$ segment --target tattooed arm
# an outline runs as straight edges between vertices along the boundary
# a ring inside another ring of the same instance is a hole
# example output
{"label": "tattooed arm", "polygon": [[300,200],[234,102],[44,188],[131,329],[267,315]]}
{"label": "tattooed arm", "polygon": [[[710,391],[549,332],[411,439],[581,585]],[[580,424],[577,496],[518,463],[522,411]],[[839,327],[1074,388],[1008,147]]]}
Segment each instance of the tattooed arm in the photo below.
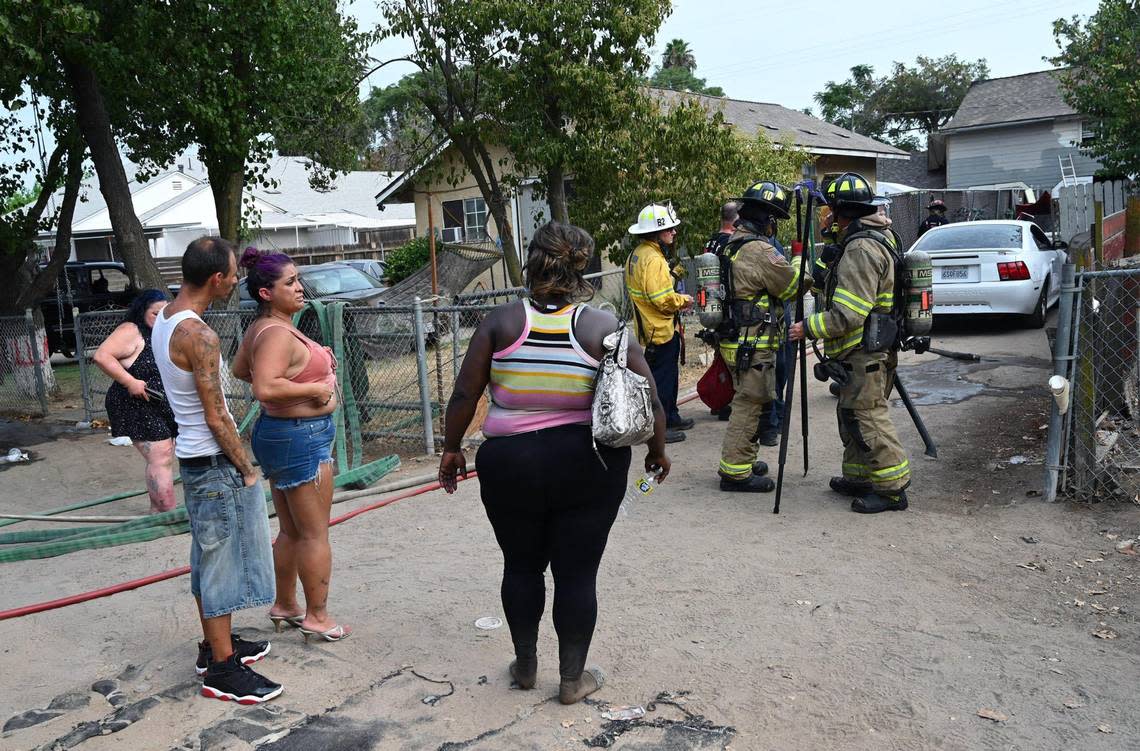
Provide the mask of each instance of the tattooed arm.
{"label": "tattooed arm", "polygon": [[217,334],[204,323],[194,320],[187,320],[180,324],[174,332],[171,343],[172,357],[176,364],[183,358],[193,374],[198,394],[202,404],[206,423],[222,450],[242,475],[246,486],[251,486],[259,482],[260,477],[241,441],[232,417],[224,402],[219,341]]}

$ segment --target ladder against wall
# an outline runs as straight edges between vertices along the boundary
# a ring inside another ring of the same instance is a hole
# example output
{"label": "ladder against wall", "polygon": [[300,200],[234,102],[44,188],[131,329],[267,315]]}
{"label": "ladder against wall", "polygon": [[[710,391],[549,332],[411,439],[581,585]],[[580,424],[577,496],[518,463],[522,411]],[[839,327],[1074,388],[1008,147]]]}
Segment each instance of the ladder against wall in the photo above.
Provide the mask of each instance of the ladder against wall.
{"label": "ladder against wall", "polygon": [[1058,156],[1059,165],[1061,173],[1062,182],[1065,187],[1077,184],[1077,177],[1071,153],[1066,153]]}

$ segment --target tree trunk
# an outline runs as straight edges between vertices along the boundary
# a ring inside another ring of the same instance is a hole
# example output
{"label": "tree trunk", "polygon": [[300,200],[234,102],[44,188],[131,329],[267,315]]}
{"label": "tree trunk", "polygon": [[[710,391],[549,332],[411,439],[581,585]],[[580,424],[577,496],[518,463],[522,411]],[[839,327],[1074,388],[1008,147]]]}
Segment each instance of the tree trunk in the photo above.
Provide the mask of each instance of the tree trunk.
{"label": "tree trunk", "polygon": [[511,284],[515,286],[522,286],[523,282],[519,255],[515,245],[513,230],[509,217],[509,202],[502,189],[502,185],[494,170],[494,162],[481,142],[476,139],[467,139],[452,135],[453,142],[459,151],[472,175],[475,179],[490,213],[495,221],[503,254]]}
{"label": "tree trunk", "polygon": [[82,64],[65,60],[64,66],[71,89],[79,127],[90,151],[99,180],[100,190],[106,202],[118,250],[136,287],[166,289],[162,277],[152,256],[141,224],[135,213],[127,180],[98,81],[93,70]]}
{"label": "tree trunk", "polygon": [[244,185],[244,164],[235,169],[223,164],[216,164],[205,158],[211,189],[214,198],[220,236],[232,242],[238,242],[242,215],[242,196]]}
{"label": "tree trunk", "polygon": [[546,177],[546,186],[548,203],[550,207],[552,220],[564,223],[569,223],[567,200],[565,189],[565,178],[563,169],[559,166],[549,168]]}
{"label": "tree trunk", "polygon": [[[82,179],[82,168],[84,149],[81,143],[72,146],[68,151],[67,171],[60,211],[57,221],[55,245],[48,263],[44,269],[35,275],[16,300],[15,309],[21,311],[29,307],[34,307],[40,299],[52,289],[63,271],[71,253],[72,221]],[[39,328],[43,328],[43,322],[41,317],[36,323]]]}

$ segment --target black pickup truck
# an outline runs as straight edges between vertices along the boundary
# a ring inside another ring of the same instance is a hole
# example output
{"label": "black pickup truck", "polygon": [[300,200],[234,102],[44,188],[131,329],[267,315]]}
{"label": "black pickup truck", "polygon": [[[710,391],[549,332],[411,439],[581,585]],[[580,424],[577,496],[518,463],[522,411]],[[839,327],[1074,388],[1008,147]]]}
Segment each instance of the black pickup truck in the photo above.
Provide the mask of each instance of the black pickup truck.
{"label": "black pickup truck", "polygon": [[40,300],[49,346],[51,353],[57,352],[69,357],[74,355],[75,342],[73,307],[83,314],[90,311],[126,308],[137,294],[123,263],[112,261],[67,262],[64,272],[60,274],[55,288]]}

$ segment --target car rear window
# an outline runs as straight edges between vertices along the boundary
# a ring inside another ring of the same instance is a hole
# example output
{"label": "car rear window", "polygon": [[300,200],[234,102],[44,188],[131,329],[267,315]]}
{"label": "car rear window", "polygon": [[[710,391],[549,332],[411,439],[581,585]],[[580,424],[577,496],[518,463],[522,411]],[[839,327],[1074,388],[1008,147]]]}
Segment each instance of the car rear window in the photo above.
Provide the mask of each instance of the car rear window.
{"label": "car rear window", "polygon": [[1023,229],[1016,225],[983,225],[963,223],[943,227],[926,233],[916,242],[912,249],[926,251],[988,249],[1020,249],[1022,245]]}
{"label": "car rear window", "polygon": [[311,288],[316,296],[320,297],[368,289],[383,288],[383,285],[368,275],[352,267],[343,266],[320,269],[302,269],[301,273],[307,286]]}

